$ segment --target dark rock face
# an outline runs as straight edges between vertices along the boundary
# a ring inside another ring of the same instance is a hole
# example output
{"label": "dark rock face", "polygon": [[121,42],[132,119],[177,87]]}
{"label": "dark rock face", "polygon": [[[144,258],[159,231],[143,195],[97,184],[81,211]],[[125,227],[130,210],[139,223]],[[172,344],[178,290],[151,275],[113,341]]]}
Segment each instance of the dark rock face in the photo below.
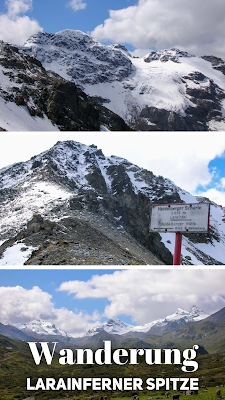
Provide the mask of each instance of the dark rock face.
{"label": "dark rock face", "polygon": [[202,56],[203,59],[212,63],[213,68],[220,71],[225,75],[225,62],[220,58],[213,56]]}
{"label": "dark rock face", "polygon": [[128,130],[130,129],[121,118],[110,111],[92,101],[86,94],[76,87],[74,83],[67,81],[54,73],[45,71],[40,62],[34,58],[24,54],[15,47],[2,43],[0,45],[1,51],[0,60],[0,64],[3,68],[3,72],[14,84],[7,92],[0,89],[0,94],[5,100],[14,102],[19,106],[26,106],[31,116],[37,116],[43,118],[45,114],[60,130],[71,131],[88,130],[99,131],[103,125],[110,130]]}
{"label": "dark rock face", "polygon": [[[39,33],[31,37],[25,44],[24,51],[43,62],[47,65],[54,61],[59,61],[65,68],[67,74],[70,79],[77,84],[81,85],[86,84],[95,84],[103,82],[111,82],[115,80],[121,80],[128,76],[132,70],[132,62],[119,50],[128,51],[122,46],[118,45],[108,46],[104,46],[99,43],[90,36],[80,31],[66,30],[55,34],[43,33]],[[41,46],[44,45],[48,45],[48,50]],[[52,48],[49,50],[49,45]]]}

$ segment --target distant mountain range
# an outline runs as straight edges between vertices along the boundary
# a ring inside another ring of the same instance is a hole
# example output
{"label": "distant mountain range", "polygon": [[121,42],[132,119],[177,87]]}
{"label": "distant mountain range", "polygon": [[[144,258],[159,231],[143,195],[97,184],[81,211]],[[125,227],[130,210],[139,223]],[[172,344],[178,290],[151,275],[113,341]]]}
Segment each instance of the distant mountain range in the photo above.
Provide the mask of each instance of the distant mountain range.
{"label": "distant mountain range", "polygon": [[53,324],[42,320],[36,320],[25,324],[7,325],[0,324],[0,334],[12,339],[17,339],[25,341],[57,341],[59,347],[78,348],[101,348],[104,340],[111,340],[113,348],[171,348],[175,347],[182,348],[187,348],[192,344],[198,344],[208,352],[214,352],[223,351],[225,343],[225,307],[217,312],[209,316],[203,312],[200,308],[193,306],[190,313],[180,308],[173,314],[163,319],[157,320],[145,325],[137,326],[126,324],[120,320],[116,319],[111,319],[104,323],[97,326],[93,329],[88,331],[84,336],[78,337],[72,337]]}
{"label": "distant mountain range", "polygon": [[133,57],[124,46],[117,44],[106,46],[81,31],[67,29],[56,33],[39,33],[33,36],[20,48],[1,42],[0,71],[0,103],[1,107],[0,118],[0,127],[5,130],[123,130],[133,129],[138,130],[188,131],[225,130],[225,61],[212,55],[198,57],[175,48],[159,51],[152,51],[144,57]]}
{"label": "distant mountain range", "polygon": [[59,142],[50,149],[26,161],[0,169],[0,217],[1,221],[0,236],[0,265],[14,264],[43,265],[87,265],[100,264],[112,265],[173,264],[172,256],[174,249],[174,233],[149,233],[150,205],[155,204],[182,203],[196,203],[203,202],[210,203],[210,228],[207,234],[184,233],[182,244],[182,265],[195,264],[225,264],[225,221],[224,208],[204,198],[194,196],[178,187],[171,181],[135,165],[125,159],[114,156],[107,157],[94,145],[88,146],[74,141]]}
{"label": "distant mountain range", "polygon": [[86,336],[92,336],[103,330],[109,333],[122,335],[127,333],[136,332],[137,334],[142,332],[145,333],[147,332],[152,334],[153,330],[155,334],[160,334],[162,330],[166,331],[174,329],[178,326],[182,325],[188,322],[198,321],[208,317],[199,307],[193,306],[190,312],[188,312],[180,308],[173,314],[168,316],[164,319],[160,319],[143,325],[138,326],[134,326],[130,325],[124,323],[118,319],[112,319],[95,327],[87,332]]}
{"label": "distant mountain range", "polygon": [[[118,319],[114,318],[98,325],[86,333],[83,337],[84,338],[92,337],[102,331],[106,332],[110,334],[122,335],[135,332],[138,336],[139,333],[151,333],[154,326],[154,332],[158,327],[159,331],[163,326],[164,332],[174,329],[175,327],[183,325],[189,322],[200,321],[210,316],[206,315],[200,308],[193,306],[190,312],[185,311],[184,309],[178,308],[174,314],[170,315],[163,319],[156,320],[146,324],[138,326],[129,325]],[[12,326],[8,325],[8,326],[1,324],[0,330],[0,334],[4,334],[12,338],[17,338],[18,330],[29,336],[35,335],[35,337],[52,336],[61,336],[66,338],[70,336],[67,333],[50,322],[43,320],[36,320],[26,323],[19,323]],[[6,334],[8,328],[8,335]]]}

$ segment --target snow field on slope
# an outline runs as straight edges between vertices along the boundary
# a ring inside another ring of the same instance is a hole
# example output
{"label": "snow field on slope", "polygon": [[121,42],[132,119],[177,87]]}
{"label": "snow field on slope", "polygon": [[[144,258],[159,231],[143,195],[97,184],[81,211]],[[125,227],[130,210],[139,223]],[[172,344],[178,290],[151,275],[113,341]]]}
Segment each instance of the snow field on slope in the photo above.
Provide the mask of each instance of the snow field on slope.
{"label": "snow field on slope", "polygon": [[[202,73],[208,78],[213,79],[219,87],[225,90],[225,81],[222,72],[213,69],[211,63],[197,57],[180,57],[180,63],[175,63],[171,61],[163,62],[158,60],[146,63],[143,58],[137,59],[130,58],[136,69],[131,75],[122,82],[100,83],[93,85],[85,85],[85,92],[91,96],[99,96],[110,99],[110,103],[103,104],[112,111],[119,115],[127,121],[131,121],[135,113],[135,109],[141,110],[146,106],[158,108],[176,112],[183,116],[185,115],[185,109],[190,106],[195,107],[197,106],[189,100],[190,99],[186,96],[185,85],[180,78],[196,71]],[[191,81],[187,80],[188,87],[201,87],[203,88],[208,86],[208,82],[202,82],[198,85]],[[125,88],[130,86],[132,90]]]}
{"label": "snow field on slope", "polygon": [[60,335],[66,337],[68,336],[66,332],[57,327],[53,324],[50,322],[43,320],[35,320],[24,324],[22,323],[14,324],[14,325],[17,329],[24,330],[24,329],[29,330],[36,333],[46,335]]}
{"label": "snow field on slope", "polygon": [[69,198],[72,194],[63,190],[55,185],[53,185],[48,182],[40,182],[36,183],[32,186],[28,185],[30,184],[26,182],[21,187],[21,194],[16,199],[11,201],[12,202],[7,201],[7,203],[2,205],[1,216],[1,222],[0,229],[3,236],[7,230],[14,226],[17,231],[25,226],[28,221],[32,218],[34,213],[39,213],[42,215],[46,214],[50,214],[53,207],[57,205],[63,204],[65,200]]}
{"label": "snow field on slope", "polygon": [[[17,243],[17,242],[12,246],[7,248],[3,254],[2,258],[0,258],[0,265],[3,266],[17,265],[18,266],[24,265],[25,261],[27,261],[29,258],[33,250],[35,250],[35,247],[29,246],[29,247],[22,243]],[[21,250],[24,249],[26,250]]]}
{"label": "snow field on slope", "polygon": [[30,116],[29,112],[25,106],[17,106],[15,103],[9,102],[6,103],[1,97],[0,99],[0,107],[1,111],[0,118],[0,127],[8,131],[59,131],[58,127],[52,124],[52,122],[48,119],[46,115],[42,118],[35,116]]}
{"label": "snow field on slope", "polygon": [[[28,110],[25,106],[19,106],[12,102],[7,102],[0,96],[0,111],[1,109],[0,118],[0,127],[8,131],[59,131],[58,127],[53,125],[51,121],[45,116],[42,118],[35,116],[31,116]],[[22,86],[13,81],[13,85],[8,77],[3,73],[4,67],[0,71],[0,88],[4,91],[12,90],[12,87],[20,87]]]}

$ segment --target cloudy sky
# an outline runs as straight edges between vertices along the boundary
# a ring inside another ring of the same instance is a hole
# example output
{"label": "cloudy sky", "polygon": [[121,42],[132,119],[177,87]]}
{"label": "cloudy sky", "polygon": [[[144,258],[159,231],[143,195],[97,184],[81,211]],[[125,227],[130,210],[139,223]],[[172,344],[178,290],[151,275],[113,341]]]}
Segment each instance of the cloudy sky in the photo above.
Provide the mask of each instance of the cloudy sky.
{"label": "cloudy sky", "polygon": [[0,321],[4,324],[11,324],[31,321],[35,319],[43,319],[53,323],[70,334],[76,336],[82,335],[97,323],[102,322],[110,318],[119,318],[125,322],[137,325],[150,322],[156,319],[163,318],[173,313],[179,308],[189,311],[194,304],[209,314],[217,311],[225,306],[225,291],[224,287],[225,275],[225,270],[219,269],[195,269],[149,270],[143,269],[140,270],[0,270]]}
{"label": "cloudy sky", "polygon": [[27,38],[38,31],[55,32],[65,29],[78,29],[91,34],[101,42],[119,42],[127,45],[130,50],[134,50],[139,54],[146,54],[151,47],[159,49],[173,47],[177,47],[199,55],[210,54],[224,57],[225,49],[224,29],[225,21],[225,0],[165,0],[60,0],[0,0],[0,39],[18,44],[22,44]]}
{"label": "cloudy sky", "polygon": [[194,194],[199,194],[207,197],[219,204],[225,206],[225,134],[218,132],[198,132],[192,133],[188,132],[144,133],[105,132],[81,133],[77,132],[69,133],[46,132],[32,133],[2,133],[0,135],[0,168],[15,162],[26,161],[31,157],[40,153],[50,148],[59,140],[74,140],[89,145],[93,143],[103,150],[103,153],[107,156],[116,155],[127,159],[140,167],[153,171],[153,173],[170,179],[178,186]]}

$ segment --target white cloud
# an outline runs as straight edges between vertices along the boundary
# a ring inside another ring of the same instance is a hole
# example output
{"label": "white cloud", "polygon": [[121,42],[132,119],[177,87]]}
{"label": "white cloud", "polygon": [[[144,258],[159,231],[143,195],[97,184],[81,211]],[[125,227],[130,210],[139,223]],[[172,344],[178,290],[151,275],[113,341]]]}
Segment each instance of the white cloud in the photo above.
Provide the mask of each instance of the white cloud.
{"label": "white cloud", "polygon": [[37,319],[42,319],[50,321],[68,333],[75,336],[83,335],[93,326],[100,317],[99,312],[94,312],[92,316],[82,311],[73,312],[65,308],[55,308],[52,299],[52,295],[46,292],[42,291],[39,287],[35,286],[32,289],[28,290],[20,286],[14,287],[0,287],[0,297],[1,301],[0,312],[0,321],[4,324],[10,324],[25,323]]}
{"label": "white cloud", "polygon": [[31,19],[25,15],[21,15],[32,9],[32,0],[7,0],[5,3],[8,9],[6,14],[0,14],[0,39],[6,42],[21,45],[32,35],[42,31],[42,29],[39,24],[37,20]]}
{"label": "white cloud", "polygon": [[179,47],[197,54],[212,54],[224,57],[225,45],[224,39],[225,9],[225,5],[224,0],[197,0],[189,0],[188,2],[184,0],[139,0],[137,5],[118,10],[109,10],[109,18],[105,20],[103,24],[97,26],[92,33],[94,37],[100,40],[109,40],[131,44],[135,47],[140,48],[150,48],[154,47],[158,49],[173,47]]}
{"label": "white cloud", "polygon": [[120,315],[128,315],[132,317],[133,321],[139,324],[146,323],[159,318],[163,318],[172,313],[179,307],[190,310],[194,303],[206,312],[211,313],[216,311],[225,306],[224,291],[224,286],[225,270],[219,270],[129,270],[127,271],[117,271],[112,274],[106,274],[101,276],[95,275],[88,281],[71,281],[62,283],[58,290],[65,291],[79,299],[96,298],[105,298],[110,302],[105,308],[105,316],[109,318],[116,317]]}
{"label": "white cloud", "polygon": [[208,198],[213,201],[219,205],[223,205],[221,206],[225,207],[225,191],[221,191],[215,188],[211,188],[204,192],[199,192],[196,194]]}
{"label": "white cloud", "polygon": [[22,13],[23,14],[27,12],[28,10],[32,9],[32,0],[6,0],[6,2],[5,3],[8,9],[8,15],[9,17],[13,17],[18,15]]}
{"label": "white cloud", "polygon": [[84,9],[86,8],[87,4],[82,1],[84,0],[72,0],[68,2],[67,6],[73,9],[74,12],[75,10],[75,12],[79,10]]}
{"label": "white cloud", "polygon": [[221,182],[221,187],[225,188],[225,177],[221,179],[220,184]]}

